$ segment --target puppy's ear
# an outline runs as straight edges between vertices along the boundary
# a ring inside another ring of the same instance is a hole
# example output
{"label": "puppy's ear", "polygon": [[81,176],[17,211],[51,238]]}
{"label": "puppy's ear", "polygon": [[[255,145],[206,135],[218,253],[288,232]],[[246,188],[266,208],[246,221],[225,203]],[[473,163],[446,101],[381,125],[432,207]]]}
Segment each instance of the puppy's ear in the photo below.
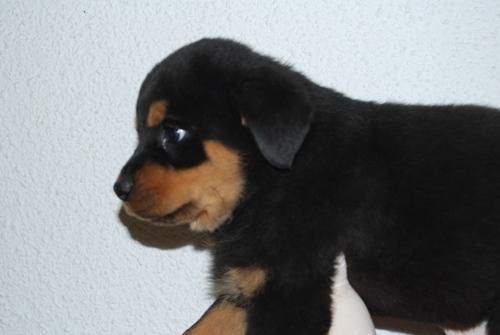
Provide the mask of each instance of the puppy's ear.
{"label": "puppy's ear", "polygon": [[241,84],[237,91],[237,107],[241,115],[242,123],[249,128],[262,154],[270,164],[278,168],[287,169],[291,168],[295,156],[302,144],[309,130],[312,117],[312,109],[307,92],[303,83],[294,76],[283,73],[274,73],[270,71],[265,71],[256,78],[248,80]]}

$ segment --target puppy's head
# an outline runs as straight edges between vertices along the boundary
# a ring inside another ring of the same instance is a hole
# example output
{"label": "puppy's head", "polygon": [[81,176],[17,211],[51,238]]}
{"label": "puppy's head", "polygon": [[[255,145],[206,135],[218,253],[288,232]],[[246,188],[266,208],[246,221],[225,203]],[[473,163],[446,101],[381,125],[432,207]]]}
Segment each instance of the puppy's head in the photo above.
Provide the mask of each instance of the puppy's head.
{"label": "puppy's head", "polygon": [[301,75],[267,57],[255,53],[247,47],[232,41],[219,39],[205,39],[179,49],[153,68],[146,78],[141,87],[137,104],[137,130],[139,139],[137,148],[122,170],[114,187],[116,193],[124,202],[124,206],[129,214],[155,222],[176,224],[189,223],[192,229],[212,231],[230,218],[234,210],[243,197],[246,186],[246,178],[250,162],[255,161],[281,169],[289,169],[309,129],[312,115],[307,88],[307,80]]}

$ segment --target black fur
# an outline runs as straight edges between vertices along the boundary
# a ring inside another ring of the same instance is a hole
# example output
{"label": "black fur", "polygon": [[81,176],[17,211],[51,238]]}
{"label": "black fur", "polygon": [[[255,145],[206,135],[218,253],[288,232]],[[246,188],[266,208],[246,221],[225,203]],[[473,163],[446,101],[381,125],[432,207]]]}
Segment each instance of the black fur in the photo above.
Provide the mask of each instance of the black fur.
{"label": "black fur", "polygon": [[[348,98],[332,90],[315,84],[299,73],[238,43],[220,39],[205,39],[179,49],[154,68],[142,86],[138,104],[139,135],[146,139],[148,131],[144,127],[146,108],[155,99],[166,98],[170,101],[168,116],[193,130],[199,140],[215,139],[237,150],[245,162],[246,185],[244,194],[231,220],[215,232],[215,276],[226,266],[259,266],[269,270],[268,283],[249,307],[249,335],[286,334],[325,335],[330,325],[330,289],[335,259],[342,251],[346,257],[350,282],[366,303],[373,314],[434,323],[440,325],[472,326],[484,320],[489,320],[490,335],[500,335],[500,111],[491,108],[476,106],[426,106],[364,102]],[[198,162],[204,156],[197,152],[191,161]],[[241,125],[241,115],[247,120],[248,128]]]}

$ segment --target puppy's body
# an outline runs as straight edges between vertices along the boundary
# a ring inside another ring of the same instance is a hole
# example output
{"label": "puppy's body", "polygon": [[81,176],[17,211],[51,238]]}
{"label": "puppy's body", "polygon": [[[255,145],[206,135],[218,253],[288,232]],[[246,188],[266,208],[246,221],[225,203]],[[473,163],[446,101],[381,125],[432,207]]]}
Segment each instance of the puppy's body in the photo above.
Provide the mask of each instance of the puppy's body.
{"label": "puppy's body", "polygon": [[[171,108],[166,115],[193,125],[201,142],[215,141],[236,152],[241,161],[242,191],[239,200],[226,219],[213,232],[215,243],[214,277],[227,283],[228,270],[243,269],[248,278],[256,278],[254,269],[259,268],[259,281],[235,280],[233,286],[242,290],[239,296],[234,289],[220,292],[220,298],[246,309],[245,334],[326,334],[331,323],[330,298],[334,261],[341,253],[345,254],[350,282],[374,314],[434,323],[444,327],[468,328],[487,320],[490,335],[500,335],[500,111],[479,106],[416,106],[356,101],[313,83],[303,76],[238,44],[222,40],[205,40],[181,49],[156,67],[143,84],[138,105],[138,115],[141,152],[136,154],[124,170],[129,174],[151,161],[179,169],[189,169],[203,161],[203,154],[183,165],[158,157],[158,150],[150,148],[148,132],[157,131],[144,126],[149,105],[160,99],[167,99]],[[196,327],[193,334],[205,334]]]}
{"label": "puppy's body", "polygon": [[[252,260],[256,253],[261,253],[266,266],[273,269],[283,265],[278,279],[294,285],[330,275],[328,263],[342,250],[346,255],[351,283],[375,314],[436,323],[444,326],[473,325],[486,319],[500,292],[500,113],[494,110],[471,106],[427,107],[417,106],[368,104],[346,100],[322,89],[323,94],[317,96],[317,111],[310,132],[290,171],[265,171],[271,178],[261,175],[251,176],[263,191],[239,213],[234,223],[223,226],[216,235],[223,242],[231,235],[232,243],[216,243],[217,257],[224,260],[220,263],[240,265],[241,260]],[[326,296],[327,284],[314,288],[319,296]]]}

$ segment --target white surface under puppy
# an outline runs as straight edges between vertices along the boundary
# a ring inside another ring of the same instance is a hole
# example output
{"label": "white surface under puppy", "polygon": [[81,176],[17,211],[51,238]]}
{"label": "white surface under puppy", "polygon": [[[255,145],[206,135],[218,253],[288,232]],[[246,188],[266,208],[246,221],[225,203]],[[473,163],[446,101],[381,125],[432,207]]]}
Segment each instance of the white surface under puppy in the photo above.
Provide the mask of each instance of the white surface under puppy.
{"label": "white surface under puppy", "polygon": [[347,265],[343,254],[336,259],[336,273],[333,279],[332,290],[332,325],[327,335],[375,335],[375,329],[370,315],[363,301],[351,286],[347,277]]}
{"label": "white surface under puppy", "polygon": [[469,329],[465,331],[460,331],[444,330],[446,335],[487,335],[487,324],[488,323],[484,322],[474,328]]}

